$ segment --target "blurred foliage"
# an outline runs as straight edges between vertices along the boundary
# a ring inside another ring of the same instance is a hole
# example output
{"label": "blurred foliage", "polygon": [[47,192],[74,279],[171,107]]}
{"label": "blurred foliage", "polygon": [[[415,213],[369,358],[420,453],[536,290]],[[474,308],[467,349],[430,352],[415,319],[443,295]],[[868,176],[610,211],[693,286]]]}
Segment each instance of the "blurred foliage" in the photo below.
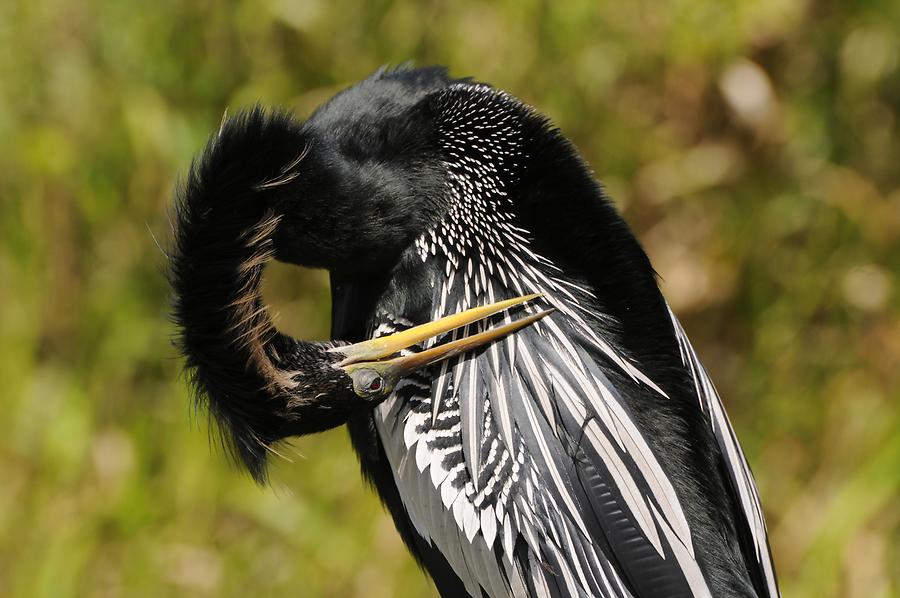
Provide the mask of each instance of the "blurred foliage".
{"label": "blurred foliage", "polygon": [[[900,269],[900,3],[789,0],[624,2],[507,0],[498,3],[274,0],[220,3],[159,0],[147,6],[113,0],[13,0],[0,6],[0,226],[0,596],[224,595],[387,596],[434,595],[429,582],[415,567],[371,492],[364,488],[343,430],[296,441],[275,472],[275,489],[258,489],[211,445],[204,417],[191,411],[173,346],[164,275],[171,189],[227,109],[259,101],[293,107],[299,115],[386,62],[441,63],[512,92],[551,116],[587,156],[650,252],[668,295],[716,379],[757,477],[768,516],[772,545],[785,596],[886,596],[900,593],[900,306],[897,273]],[[306,338],[327,337],[328,287],[323,273],[274,266],[267,274],[266,293],[285,330]]]}

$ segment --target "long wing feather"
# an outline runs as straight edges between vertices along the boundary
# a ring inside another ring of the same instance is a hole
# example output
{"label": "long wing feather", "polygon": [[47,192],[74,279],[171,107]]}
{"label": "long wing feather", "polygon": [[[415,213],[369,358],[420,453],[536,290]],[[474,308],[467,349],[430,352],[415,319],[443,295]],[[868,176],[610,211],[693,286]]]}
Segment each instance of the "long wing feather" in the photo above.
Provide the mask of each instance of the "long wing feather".
{"label": "long wing feather", "polygon": [[748,464],[725,411],[717,391],[689,341],[678,319],[670,310],[670,314],[678,341],[683,363],[690,370],[695,386],[696,396],[702,407],[714,432],[719,448],[726,457],[729,480],[738,497],[744,520],[749,528],[755,562],[761,573],[765,587],[769,596],[778,596],[779,594],[767,538],[767,531],[757,488]]}

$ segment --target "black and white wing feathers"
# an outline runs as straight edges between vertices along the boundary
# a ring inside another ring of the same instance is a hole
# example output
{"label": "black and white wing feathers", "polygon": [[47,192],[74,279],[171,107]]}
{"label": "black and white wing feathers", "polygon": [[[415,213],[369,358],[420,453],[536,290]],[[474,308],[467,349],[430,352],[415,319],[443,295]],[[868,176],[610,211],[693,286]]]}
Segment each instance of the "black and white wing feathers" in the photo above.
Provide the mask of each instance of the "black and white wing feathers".
{"label": "black and white wing feathers", "polygon": [[[487,87],[460,83],[448,91],[441,107],[450,208],[443,220],[417,239],[406,264],[426,279],[432,298],[423,319],[435,319],[473,307],[529,293],[542,293],[544,302],[557,309],[551,316],[482,350],[444,363],[434,372],[404,381],[374,413],[375,425],[406,513],[420,536],[439,550],[472,596],[711,596],[710,581],[695,536],[673,481],[672,459],[647,440],[652,431],[635,409],[663,408],[673,399],[616,340],[617,320],[606,313],[592,285],[565,271],[539,249],[532,232],[523,227],[511,190],[516,186],[522,136],[521,105]],[[749,526],[755,567],[769,596],[777,596],[756,489],[718,398],[674,316],[668,335],[681,354],[683,372],[690,372],[698,400],[725,460],[740,510],[738,526]],[[375,320],[383,325],[374,334],[390,333],[399,323],[394,314],[382,313]]]}
{"label": "black and white wing feathers", "polygon": [[[522,269],[507,274],[513,288],[496,288],[490,278],[480,294],[464,291],[471,279],[467,268],[458,279],[459,288],[436,291],[454,298],[445,308],[447,314],[523,292],[541,292],[558,311],[537,325],[492,345],[486,351],[447,363],[428,386],[424,380],[407,380],[377,412],[376,422],[407,511],[417,530],[443,553],[474,596],[483,588],[490,596],[506,596],[514,586],[527,588],[532,595],[628,596],[634,587],[644,595],[705,595],[709,593],[696,561],[686,519],[670,482],[630,416],[615,384],[598,363],[621,369],[621,378],[657,393],[662,392],[590,328],[574,306],[575,293],[586,292],[573,286],[566,290],[543,271]],[[471,268],[474,277],[481,264]]]}

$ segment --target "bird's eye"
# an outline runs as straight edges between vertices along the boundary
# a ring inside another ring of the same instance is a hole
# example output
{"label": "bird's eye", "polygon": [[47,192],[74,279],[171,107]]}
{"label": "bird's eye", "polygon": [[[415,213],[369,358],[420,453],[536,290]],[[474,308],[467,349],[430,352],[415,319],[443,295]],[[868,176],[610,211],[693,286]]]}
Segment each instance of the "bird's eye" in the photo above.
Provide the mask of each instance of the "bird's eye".
{"label": "bird's eye", "polygon": [[366,398],[378,395],[385,390],[385,380],[379,372],[371,369],[361,369],[350,374],[353,380],[354,390],[359,397]]}

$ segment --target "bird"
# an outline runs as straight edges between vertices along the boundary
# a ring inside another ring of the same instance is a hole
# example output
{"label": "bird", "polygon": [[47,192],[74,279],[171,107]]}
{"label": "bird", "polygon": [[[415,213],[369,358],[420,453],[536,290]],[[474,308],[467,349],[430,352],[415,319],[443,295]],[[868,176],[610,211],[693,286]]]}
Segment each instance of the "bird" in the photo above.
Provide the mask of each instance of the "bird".
{"label": "bird", "polygon": [[[649,258],[574,144],[538,110],[487,83],[451,77],[445,67],[385,67],[329,99],[304,120],[284,109],[253,105],[223,119],[176,188],[169,273],[175,329],[196,404],[209,411],[233,457],[264,485],[270,461],[289,438],[346,426],[365,481],[375,489],[412,555],[445,597],[564,596],[780,596],[757,486],[713,383],[664,296]],[[293,338],[277,329],[261,296],[262,274],[270,260],[328,270],[332,295],[331,340],[317,343]]]}

